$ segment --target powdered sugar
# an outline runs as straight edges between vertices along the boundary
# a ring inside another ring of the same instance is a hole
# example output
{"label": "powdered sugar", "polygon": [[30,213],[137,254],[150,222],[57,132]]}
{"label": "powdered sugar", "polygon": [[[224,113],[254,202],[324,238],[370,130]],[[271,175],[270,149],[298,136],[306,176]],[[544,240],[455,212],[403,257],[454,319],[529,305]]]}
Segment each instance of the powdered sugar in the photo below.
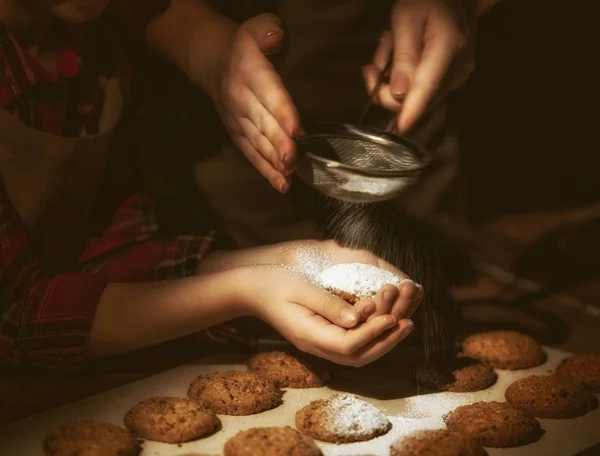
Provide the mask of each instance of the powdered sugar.
{"label": "powdered sugar", "polygon": [[381,434],[387,432],[390,426],[390,423],[385,415],[377,408],[371,404],[360,399],[355,396],[344,394],[334,394],[327,402],[328,407],[327,424],[331,431],[339,435],[348,436],[363,436],[371,434]]}
{"label": "powdered sugar", "polygon": [[332,266],[323,270],[319,275],[317,281],[322,287],[339,291],[351,294],[357,297],[369,297],[375,295],[380,288],[386,284],[399,285],[401,281],[399,277],[388,271],[369,264],[351,263],[345,263]]}
{"label": "powdered sugar", "polygon": [[296,265],[297,271],[313,282],[318,283],[318,279],[321,272],[332,265],[331,261],[323,251],[313,246],[306,246],[297,250],[295,255],[297,264]]}

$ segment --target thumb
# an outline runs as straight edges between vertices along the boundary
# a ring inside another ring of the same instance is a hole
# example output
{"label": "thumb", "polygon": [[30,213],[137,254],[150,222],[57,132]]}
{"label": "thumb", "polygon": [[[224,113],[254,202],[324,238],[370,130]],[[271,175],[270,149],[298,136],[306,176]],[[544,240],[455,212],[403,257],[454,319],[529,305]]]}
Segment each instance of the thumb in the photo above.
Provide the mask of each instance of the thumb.
{"label": "thumb", "polygon": [[284,33],[281,21],[279,17],[270,13],[263,13],[252,18],[246,21],[243,26],[256,42],[260,50],[266,55],[270,55],[280,51],[283,44]]}
{"label": "thumb", "polygon": [[311,283],[306,283],[306,286],[299,287],[296,291],[293,302],[306,308],[330,321],[332,323],[344,328],[351,328],[357,325],[360,321],[360,315],[359,311],[346,301],[318,286]]}

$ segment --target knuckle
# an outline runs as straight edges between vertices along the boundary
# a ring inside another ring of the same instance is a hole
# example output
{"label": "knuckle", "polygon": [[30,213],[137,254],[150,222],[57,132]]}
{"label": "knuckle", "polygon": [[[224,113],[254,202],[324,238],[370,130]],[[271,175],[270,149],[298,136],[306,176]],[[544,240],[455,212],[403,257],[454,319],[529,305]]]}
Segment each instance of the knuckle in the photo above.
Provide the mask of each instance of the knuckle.
{"label": "knuckle", "polygon": [[396,67],[399,65],[405,66],[416,67],[418,62],[417,56],[412,53],[408,52],[400,51],[395,51],[393,57],[394,63]]}

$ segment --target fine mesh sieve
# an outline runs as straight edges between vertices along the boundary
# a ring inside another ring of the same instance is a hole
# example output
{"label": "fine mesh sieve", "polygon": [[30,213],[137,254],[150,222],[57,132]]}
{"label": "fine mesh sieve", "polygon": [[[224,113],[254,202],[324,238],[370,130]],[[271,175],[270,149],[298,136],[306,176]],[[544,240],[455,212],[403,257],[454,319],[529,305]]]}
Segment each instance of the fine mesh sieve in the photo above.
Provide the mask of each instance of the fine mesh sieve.
{"label": "fine mesh sieve", "polygon": [[405,138],[366,127],[335,123],[320,123],[313,126],[309,134],[296,138],[299,159],[297,173],[302,180],[320,192],[335,199],[358,203],[369,203],[391,199],[419,180],[424,172],[431,164],[431,159],[421,147]]}

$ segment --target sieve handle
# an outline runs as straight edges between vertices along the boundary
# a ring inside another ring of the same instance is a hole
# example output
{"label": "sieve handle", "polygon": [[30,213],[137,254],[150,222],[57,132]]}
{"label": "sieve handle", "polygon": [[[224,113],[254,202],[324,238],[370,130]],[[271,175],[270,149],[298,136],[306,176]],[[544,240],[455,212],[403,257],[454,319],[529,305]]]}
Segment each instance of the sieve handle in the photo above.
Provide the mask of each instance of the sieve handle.
{"label": "sieve handle", "polygon": [[374,104],[377,93],[382,84],[389,78],[390,71],[392,66],[392,59],[390,58],[387,63],[383,70],[379,74],[379,76],[376,85],[373,90],[371,94],[368,102],[357,120],[356,125],[361,125],[366,117],[373,104]]}

